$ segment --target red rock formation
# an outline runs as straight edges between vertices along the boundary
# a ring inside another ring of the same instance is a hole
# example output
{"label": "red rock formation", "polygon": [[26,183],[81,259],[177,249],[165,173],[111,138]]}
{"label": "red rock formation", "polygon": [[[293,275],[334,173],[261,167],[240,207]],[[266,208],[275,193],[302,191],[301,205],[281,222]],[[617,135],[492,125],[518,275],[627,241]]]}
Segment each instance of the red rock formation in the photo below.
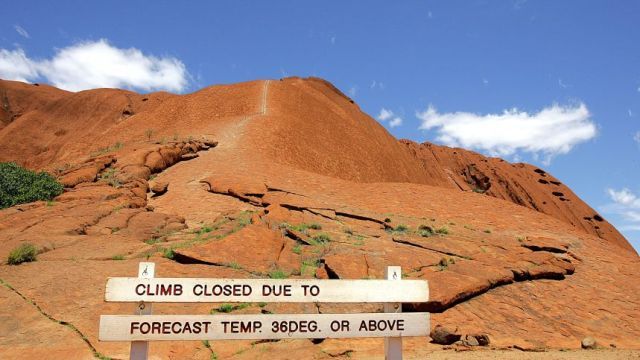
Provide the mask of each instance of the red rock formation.
{"label": "red rock formation", "polygon": [[631,251],[635,251],[623,236],[607,221],[572,192],[570,188],[544,170],[529,164],[521,163],[513,164],[499,158],[490,158],[465,149],[444,147],[428,143],[418,144],[408,140],[401,140],[420,162],[425,169],[431,169],[429,185],[458,188],[463,191],[473,191],[509,201],[552,216],[588,233],[593,234]]}
{"label": "red rock formation", "polygon": [[[67,189],[51,203],[37,202],[0,210],[0,260],[21,243],[31,242],[41,251],[36,262],[18,266],[0,265],[0,280],[9,286],[0,288],[0,317],[21,320],[0,322],[0,334],[13,334],[0,342],[0,358],[49,354],[79,358],[95,351],[119,358],[127,356],[127,344],[97,342],[98,314],[132,312],[130,304],[105,304],[102,299],[107,276],[134,276],[138,261],[148,258],[158,263],[157,274],[164,277],[266,277],[275,270],[293,277],[348,278],[382,278],[386,265],[401,265],[406,277],[430,280],[430,302],[404,305],[407,310],[433,310],[433,323],[458,327],[462,334],[488,334],[494,346],[527,348],[554,347],[579,348],[582,337],[595,336],[599,343],[615,343],[618,347],[639,348],[640,258],[613,227],[550,174],[527,164],[513,164],[464,150],[397,140],[341,92],[324,80],[292,78],[209,87],[188,95],[157,93],[142,95],[120,90],[102,89],[72,93],[49,87],[0,80],[0,161],[15,161],[32,168],[52,171]],[[296,358],[327,358],[365,347],[362,341],[276,343],[274,352],[295,347]],[[239,312],[307,312],[378,311],[379,305],[271,304],[264,308],[254,304]],[[155,355],[183,358],[210,358],[211,350],[192,343],[163,343],[153,347]],[[37,346],[20,334],[34,334],[52,319],[70,323],[88,342],[47,334]],[[158,305],[160,311],[168,313],[209,313],[211,305]],[[220,357],[228,357],[252,345],[247,342],[217,342],[214,348]],[[429,345],[425,339],[410,343],[410,352],[419,357]],[[362,354],[379,355],[379,350],[364,350]]]}

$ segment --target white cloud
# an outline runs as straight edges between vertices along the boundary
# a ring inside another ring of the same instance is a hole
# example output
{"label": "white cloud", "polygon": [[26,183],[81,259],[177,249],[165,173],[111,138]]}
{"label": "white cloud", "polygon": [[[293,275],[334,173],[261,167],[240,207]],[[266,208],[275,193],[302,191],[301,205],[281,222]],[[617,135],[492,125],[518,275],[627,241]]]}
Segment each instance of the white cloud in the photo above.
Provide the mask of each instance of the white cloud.
{"label": "white cloud", "polygon": [[357,93],[358,89],[358,87],[354,85],[355,86],[350,87],[348,91],[349,96],[351,97],[355,97]]}
{"label": "white cloud", "polygon": [[14,28],[17,33],[23,37],[29,39],[30,37],[29,33],[23,28],[19,25],[14,25]]}
{"label": "white cloud", "polygon": [[13,80],[26,82],[37,77],[38,75],[37,64],[30,60],[22,49],[18,49],[11,51],[3,49],[0,49],[0,78],[8,80]]}
{"label": "white cloud", "polygon": [[482,81],[484,85],[488,85],[489,83],[489,81],[485,78],[483,78]]}
{"label": "white cloud", "polygon": [[562,88],[567,88],[571,86],[571,85],[564,83],[562,79],[560,77],[558,80],[558,85]]}
{"label": "white cloud", "polygon": [[640,131],[639,131],[637,132],[636,132],[633,138],[635,142],[637,142],[640,146]]}
{"label": "white cloud", "polygon": [[389,126],[392,128],[402,125],[403,121],[402,118],[398,117],[394,117],[389,123]]}
{"label": "white cloud", "polygon": [[440,113],[431,105],[424,112],[417,112],[416,115],[422,122],[419,128],[425,130],[435,129],[438,141],[449,146],[458,146],[487,152],[492,155],[507,156],[522,151],[531,153],[535,156],[542,154],[546,156],[547,160],[556,155],[566,153],[579,143],[592,139],[597,134],[596,125],[590,120],[590,114],[586,106],[582,103],[575,106],[563,106],[555,104],[536,113],[529,113],[515,108],[504,111],[500,114],[490,114],[482,115],[468,112]]}
{"label": "white cloud", "polygon": [[606,191],[613,202],[602,207],[602,210],[608,213],[615,214],[621,216],[623,221],[620,227],[621,230],[636,231],[640,231],[640,197],[627,188],[623,188],[622,190],[617,190],[609,188]]}
{"label": "white cloud", "polygon": [[385,121],[391,119],[394,115],[394,113],[388,109],[382,108],[380,111],[379,116],[378,114],[377,119],[381,121]]}
{"label": "white cloud", "polygon": [[514,9],[519,10],[527,3],[527,0],[516,0],[513,5]]}
{"label": "white cloud", "polygon": [[403,119],[399,116],[395,115],[394,112],[385,108],[381,108],[380,112],[376,118],[381,122],[384,122],[389,121],[389,127],[393,128],[402,125],[403,121]]}
{"label": "white cloud", "polygon": [[332,45],[335,44],[336,40],[336,36],[332,36],[330,39],[330,41]]}
{"label": "white cloud", "polygon": [[628,207],[640,209],[640,199],[632,192],[628,188],[624,188],[618,191],[614,189],[608,188],[607,192],[609,196],[615,203]]}
{"label": "white cloud", "polygon": [[384,83],[382,82],[377,82],[376,80],[372,80],[371,84],[370,85],[370,89],[375,89],[377,88],[381,90],[384,90]]}
{"label": "white cloud", "polygon": [[0,49],[0,77],[10,79],[25,81],[33,81],[40,77],[45,79],[53,85],[66,90],[75,91],[102,87],[139,89],[145,91],[157,90],[182,91],[187,87],[189,74],[181,61],[172,57],[157,57],[150,55],[146,55],[136,48],[123,49],[112,46],[106,39],[95,41],[83,42],[65,48],[59,49],[51,59],[39,60],[34,60],[27,57],[22,49],[11,51]]}

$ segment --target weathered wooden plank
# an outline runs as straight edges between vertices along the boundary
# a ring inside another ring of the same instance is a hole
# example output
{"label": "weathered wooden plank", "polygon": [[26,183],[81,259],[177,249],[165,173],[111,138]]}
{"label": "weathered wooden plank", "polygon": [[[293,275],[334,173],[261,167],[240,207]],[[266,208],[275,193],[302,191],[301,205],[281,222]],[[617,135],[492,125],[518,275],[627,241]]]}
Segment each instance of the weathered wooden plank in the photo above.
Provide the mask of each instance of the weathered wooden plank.
{"label": "weathered wooden plank", "polygon": [[400,281],[378,280],[322,280],[288,279],[279,280],[269,279],[209,279],[187,278],[155,278],[151,279],[131,278],[109,278],[107,282],[105,300],[113,302],[279,302],[329,302],[344,303],[377,302],[428,302],[428,283],[423,280],[404,280]]}
{"label": "weathered wooden plank", "polygon": [[151,315],[144,316],[130,315],[102,315],[100,319],[99,341],[149,341],[172,340],[223,340],[246,339],[289,339],[312,338],[346,338],[424,336],[429,334],[429,313],[401,313],[397,314],[375,313],[363,313],[359,314],[308,314],[286,315],[277,314],[261,315]]}

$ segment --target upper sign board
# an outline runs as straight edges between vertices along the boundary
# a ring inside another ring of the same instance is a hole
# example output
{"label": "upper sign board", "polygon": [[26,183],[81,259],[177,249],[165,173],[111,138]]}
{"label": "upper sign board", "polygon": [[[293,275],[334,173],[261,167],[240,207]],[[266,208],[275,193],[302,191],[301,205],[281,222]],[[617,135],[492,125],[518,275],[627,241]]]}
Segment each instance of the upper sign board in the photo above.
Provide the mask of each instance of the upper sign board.
{"label": "upper sign board", "polygon": [[427,280],[415,280],[390,281],[386,280],[322,280],[288,279],[279,280],[269,279],[210,279],[188,278],[109,278],[106,287],[105,300],[112,302],[271,302],[301,303],[306,302],[356,303],[365,302],[427,302],[429,297]]}

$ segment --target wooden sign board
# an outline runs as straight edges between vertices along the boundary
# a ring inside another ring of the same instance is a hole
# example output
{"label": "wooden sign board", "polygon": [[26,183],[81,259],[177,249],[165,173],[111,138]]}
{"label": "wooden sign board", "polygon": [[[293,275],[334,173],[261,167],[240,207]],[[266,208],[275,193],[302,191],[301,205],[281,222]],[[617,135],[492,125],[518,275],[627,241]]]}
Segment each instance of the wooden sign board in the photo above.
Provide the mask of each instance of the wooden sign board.
{"label": "wooden sign board", "polygon": [[[274,302],[290,303],[311,302],[357,303],[368,302],[427,302],[429,297],[427,280],[415,280],[390,281],[386,280],[322,280],[288,279],[279,280],[269,279],[214,279],[180,278],[109,278],[106,287],[105,300],[111,302]],[[397,277],[402,277],[398,272]]]}
{"label": "wooden sign board", "polygon": [[395,337],[418,336],[429,335],[429,313],[359,313],[357,314],[316,314],[282,315],[276,314],[260,315],[149,315],[145,316],[131,315],[102,315],[100,319],[99,341],[201,340],[275,339],[329,338]]}

